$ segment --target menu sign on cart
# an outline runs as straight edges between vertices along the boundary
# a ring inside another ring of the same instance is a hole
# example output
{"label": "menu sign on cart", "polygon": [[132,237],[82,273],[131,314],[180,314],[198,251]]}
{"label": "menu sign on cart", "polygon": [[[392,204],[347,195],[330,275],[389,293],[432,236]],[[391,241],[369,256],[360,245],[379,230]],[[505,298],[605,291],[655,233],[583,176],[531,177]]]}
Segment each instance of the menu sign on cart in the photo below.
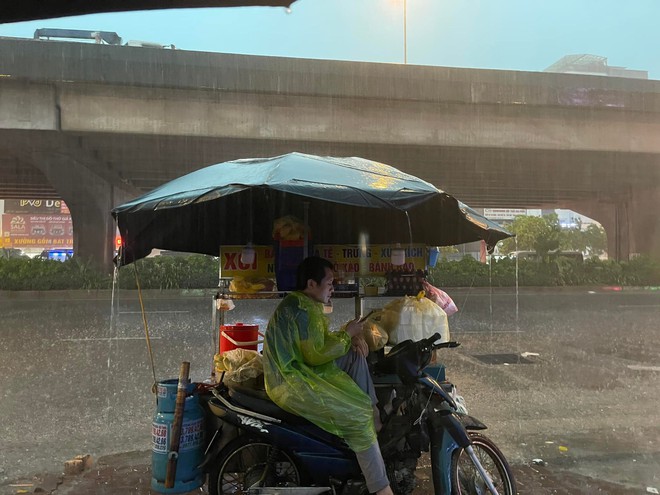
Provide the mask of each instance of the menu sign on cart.
{"label": "menu sign on cart", "polygon": [[423,270],[426,265],[426,246],[422,244],[402,245],[405,250],[405,264],[401,266],[395,266],[391,264],[392,245],[380,245],[376,244],[362,248],[356,245],[320,245],[314,246],[314,253],[333,262],[335,274],[342,274],[340,278],[349,277],[353,274],[361,276],[381,276],[390,271],[395,270],[414,271],[419,269]]}
{"label": "menu sign on cart", "polygon": [[[425,268],[427,259],[426,246],[422,244],[402,245],[405,250],[406,260],[404,266],[393,266],[391,262],[392,245],[371,245],[365,248],[355,245],[313,245],[313,254],[327,259],[333,263],[335,273],[342,278],[354,276],[383,276],[387,271],[396,270],[414,271]],[[253,246],[255,250],[254,262],[247,264],[243,262],[241,256],[244,246],[223,246],[220,253],[222,277],[245,277],[249,276],[271,278],[275,278],[275,252],[273,246]]]}
{"label": "menu sign on cart", "polygon": [[249,264],[244,263],[241,256],[244,246],[222,246],[220,252],[220,269],[222,277],[244,277],[248,276],[253,277],[275,278],[274,257],[274,248],[271,246],[253,246],[255,251],[254,261]]}

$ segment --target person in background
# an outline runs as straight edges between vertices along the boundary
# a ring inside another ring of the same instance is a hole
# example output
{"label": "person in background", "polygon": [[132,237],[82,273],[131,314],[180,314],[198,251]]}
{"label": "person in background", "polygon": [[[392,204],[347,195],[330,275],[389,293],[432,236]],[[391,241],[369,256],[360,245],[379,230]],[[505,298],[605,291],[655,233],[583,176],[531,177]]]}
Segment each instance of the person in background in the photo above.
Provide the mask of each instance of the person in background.
{"label": "person in background", "polygon": [[268,323],[263,353],[265,387],[270,398],[283,409],[303,417],[325,430],[344,439],[355,453],[370,493],[381,495],[392,495],[384,463],[377,440],[377,430],[380,426],[376,396],[366,360],[368,347],[362,336],[362,325],[358,319],[351,321],[339,332],[330,332],[327,316],[323,312],[323,304],[328,304],[333,293],[333,266],[329,261],[319,257],[308,257],[298,266],[296,290],[285,297],[279,305]]}

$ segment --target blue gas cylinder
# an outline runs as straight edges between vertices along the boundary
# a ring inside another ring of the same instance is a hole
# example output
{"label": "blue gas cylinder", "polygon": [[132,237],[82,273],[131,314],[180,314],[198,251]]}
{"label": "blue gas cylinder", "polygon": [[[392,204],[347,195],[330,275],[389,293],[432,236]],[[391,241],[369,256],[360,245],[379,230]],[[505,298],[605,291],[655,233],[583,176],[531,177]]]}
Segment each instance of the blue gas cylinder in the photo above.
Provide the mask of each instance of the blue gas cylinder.
{"label": "blue gas cylinder", "polygon": [[[153,418],[152,427],[152,472],[151,489],[160,493],[181,493],[190,491],[202,486],[204,479],[203,473],[199,466],[202,462],[204,445],[204,414],[196,395],[188,396],[185,402],[174,487],[166,489],[165,484],[172,427],[176,402],[178,379],[172,379],[159,382],[157,386],[157,408]],[[190,389],[194,386],[190,384]]]}

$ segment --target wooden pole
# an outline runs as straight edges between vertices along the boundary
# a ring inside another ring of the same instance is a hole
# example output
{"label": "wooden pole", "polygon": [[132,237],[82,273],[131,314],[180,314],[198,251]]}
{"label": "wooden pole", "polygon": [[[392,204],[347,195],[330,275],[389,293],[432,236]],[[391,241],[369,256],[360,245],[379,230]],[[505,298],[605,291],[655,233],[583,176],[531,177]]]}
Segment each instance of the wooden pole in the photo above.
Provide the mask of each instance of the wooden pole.
{"label": "wooden pole", "polygon": [[186,390],[189,379],[190,362],[182,362],[181,365],[178,383],[175,409],[173,421],[171,429],[171,437],[169,449],[165,483],[165,488],[174,488],[181,432],[186,395]]}

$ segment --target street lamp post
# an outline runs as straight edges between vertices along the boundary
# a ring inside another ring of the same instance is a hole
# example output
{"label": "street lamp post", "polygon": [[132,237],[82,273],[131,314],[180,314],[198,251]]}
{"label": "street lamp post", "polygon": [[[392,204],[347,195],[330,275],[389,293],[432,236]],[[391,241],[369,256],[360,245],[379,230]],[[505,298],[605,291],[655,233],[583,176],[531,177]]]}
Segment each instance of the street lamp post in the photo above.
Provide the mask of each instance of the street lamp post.
{"label": "street lamp post", "polygon": [[403,17],[404,49],[404,64],[407,64],[407,0],[403,0]]}

